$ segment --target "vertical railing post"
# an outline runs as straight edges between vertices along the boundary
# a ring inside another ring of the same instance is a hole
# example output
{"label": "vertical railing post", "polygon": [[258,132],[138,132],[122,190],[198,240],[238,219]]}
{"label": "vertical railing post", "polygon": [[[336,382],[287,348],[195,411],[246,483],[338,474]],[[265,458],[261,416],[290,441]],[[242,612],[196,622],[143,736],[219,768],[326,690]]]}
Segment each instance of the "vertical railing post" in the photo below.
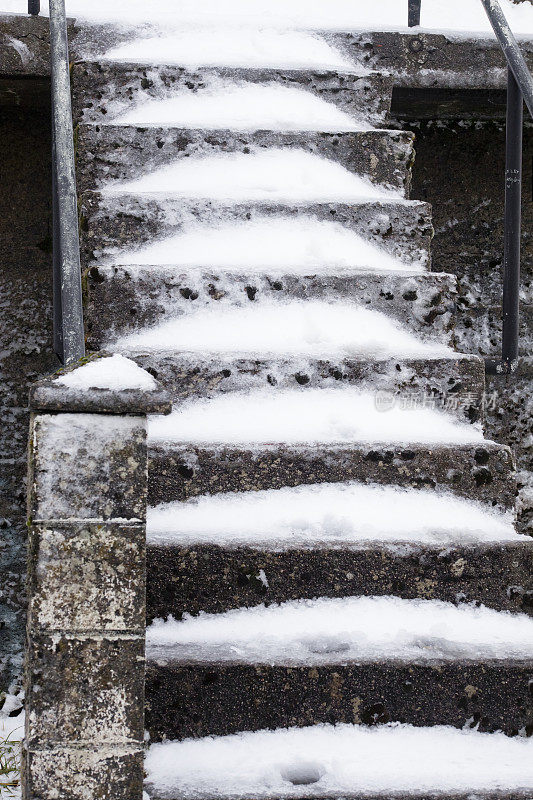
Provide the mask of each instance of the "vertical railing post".
{"label": "vertical railing post", "polygon": [[81,273],[78,228],[78,218],[69,65],[65,0],[50,0],[50,28],[53,142],[54,216],[54,277],[55,288],[54,323],[61,328],[54,331],[54,343],[58,355],[65,365],[73,364],[85,354],[82,301]]}
{"label": "vertical railing post", "polygon": [[408,27],[415,27],[420,25],[421,11],[421,0],[408,0]]}
{"label": "vertical railing post", "polygon": [[28,14],[33,15],[38,15],[40,11],[40,0],[28,0]]}
{"label": "vertical railing post", "polygon": [[505,189],[504,243],[502,363],[503,371],[507,373],[514,371],[518,358],[520,262],[522,158],[523,114],[523,97],[512,70],[508,68],[507,97]]}

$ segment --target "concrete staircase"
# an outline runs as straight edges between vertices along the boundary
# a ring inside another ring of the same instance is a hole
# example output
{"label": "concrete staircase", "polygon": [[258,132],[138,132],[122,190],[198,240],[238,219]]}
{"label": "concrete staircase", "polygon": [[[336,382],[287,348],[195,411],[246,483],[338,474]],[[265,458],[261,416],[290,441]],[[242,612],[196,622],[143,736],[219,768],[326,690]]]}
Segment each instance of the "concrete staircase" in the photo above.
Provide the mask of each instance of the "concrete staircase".
{"label": "concrete staircase", "polygon": [[[484,380],[483,360],[453,352],[454,277],[430,272],[431,208],[408,197],[414,137],[385,127],[392,94],[391,76],[354,66],[340,70],[210,66],[205,68],[116,61],[104,52],[117,41],[92,42],[93,58],[74,65],[73,78],[87,326],[90,348],[123,352],[154,375],[173,397],[174,413],[150,422],[146,724],[149,734],[147,791],[152,798],[378,796],[395,792],[420,796],[519,793],[521,776],[506,779],[496,765],[522,759],[523,738],[533,732],[533,643],[530,621],[532,543],[513,532],[514,484],[511,450],[484,439],[481,432]],[[294,123],[259,121],[264,87],[295,92],[320,101],[323,115],[343,115],[340,124],[316,129],[294,111]],[[212,97],[220,95],[219,109],[246,86],[251,122],[217,126]],[[404,748],[421,747],[425,736],[427,759],[413,760],[402,779],[392,768]],[[456,746],[458,755],[448,783],[436,765]],[[209,124],[192,126],[191,102],[197,119],[211,115]],[[390,626],[376,645],[376,628]],[[384,782],[362,779],[365,769]],[[485,782],[471,765],[482,763]]]}

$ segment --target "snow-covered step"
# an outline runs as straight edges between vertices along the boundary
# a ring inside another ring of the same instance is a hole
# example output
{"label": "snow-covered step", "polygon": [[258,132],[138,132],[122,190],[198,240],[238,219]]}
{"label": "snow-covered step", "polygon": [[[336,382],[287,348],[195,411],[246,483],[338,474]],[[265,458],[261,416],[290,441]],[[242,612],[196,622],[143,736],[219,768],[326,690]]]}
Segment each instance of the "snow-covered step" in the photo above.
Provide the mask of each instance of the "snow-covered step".
{"label": "snow-covered step", "polygon": [[269,148],[263,150],[255,149],[249,152],[202,154],[184,159],[177,159],[153,171],[127,181],[108,181],[100,190],[104,197],[111,198],[127,195],[158,195],[189,200],[242,203],[271,201],[283,204],[295,204],[319,202],[357,203],[398,201],[402,195],[397,190],[373,184],[368,177],[353,174],[334,161],[300,149]]}
{"label": "snow-covered step", "polygon": [[[455,277],[446,274],[409,272],[408,268],[334,223],[314,224],[309,220],[271,227],[274,241],[268,239],[268,223],[260,225],[248,236],[239,228],[211,232],[207,229],[178,237],[161,252],[162,258],[206,258],[214,262],[211,267],[144,265],[91,267],[85,277],[87,299],[85,316],[90,349],[99,349],[107,343],[141,329],[210,309],[228,310],[253,307],[263,303],[287,303],[297,300],[347,302],[384,314],[418,336],[450,345],[455,299]],[[360,271],[342,263],[350,254],[353,242],[363,260],[373,261],[373,271]],[[226,260],[246,263],[245,271],[228,272]],[[279,259],[280,266],[265,268],[263,261]],[[399,267],[393,272],[379,269],[382,263]],[[327,256],[340,263],[335,270],[327,265]]]}
{"label": "snow-covered step", "polygon": [[142,327],[116,341],[116,347],[121,351],[161,352],[192,355],[201,360],[215,356],[251,357],[282,357],[327,359],[334,358],[364,358],[372,360],[382,360],[403,358],[430,360],[452,358],[458,356],[451,348],[435,340],[425,339],[410,332],[406,328],[382,313],[350,302],[328,302],[321,300],[291,300],[287,302],[264,301],[233,308],[207,308],[148,327]]}
{"label": "snow-covered step", "polygon": [[305,69],[365,73],[365,69],[357,65],[321,37],[305,31],[241,27],[237,26],[179,27],[179,12],[169,16],[170,27],[166,35],[149,36],[143,35],[106,50],[101,60],[115,62],[165,66],[172,65],[193,68],[200,66],[222,66],[237,68]]}
{"label": "snow-covered step", "polygon": [[[354,234],[405,264],[410,271],[422,270],[429,265],[429,248],[433,232],[429,204],[402,199],[337,202],[317,202],[310,199],[298,202],[260,201],[241,203],[230,201],[194,200],[167,195],[102,195],[96,192],[84,192],[81,204],[82,254],[85,266],[113,264],[175,264],[172,254],[175,250],[172,238],[184,235],[194,237],[206,227],[224,233],[228,228],[241,227],[244,239],[235,243],[235,264],[231,260],[231,240],[227,240],[221,255],[230,269],[242,270],[243,262],[258,260],[249,247],[248,232],[253,240],[258,226],[267,226],[269,217],[273,226],[270,236],[274,237],[278,225],[287,230],[301,216],[306,223],[337,223],[334,233],[339,248],[331,260],[346,259],[347,238]],[[360,263],[357,247],[353,247],[353,262]],[[280,246],[272,243],[269,250],[276,251]],[[345,237],[338,235],[339,228],[345,229]],[[312,248],[309,260],[315,260]],[[213,238],[207,244],[213,247]]]}
{"label": "snow-covered step", "polygon": [[113,122],[120,115],[129,113],[143,104],[159,100],[172,100],[186,93],[199,97],[203,93],[208,97],[229,83],[240,84],[275,85],[292,89],[305,90],[331,104],[361,126],[383,123],[390,106],[393,80],[388,74],[367,71],[358,67],[347,70],[333,70],[310,66],[303,69],[261,66],[235,67],[214,66],[192,67],[85,61],[73,66],[73,96],[74,112],[79,121],[95,123]]}
{"label": "snow-covered step", "polygon": [[149,661],[186,664],[258,664],[282,666],[320,666],[330,664],[369,664],[383,661],[420,664],[453,662],[459,660],[475,663],[487,661],[526,661],[533,665],[533,619],[526,615],[500,612],[480,606],[448,603],[432,600],[408,600],[393,596],[322,598],[236,609],[220,614],[187,615],[180,622],[172,618],[154,621],[147,629],[146,653]]}
{"label": "snow-covered step", "polygon": [[429,728],[400,725],[385,725],[372,728],[349,725],[317,725],[310,727],[240,733],[232,736],[182,741],[170,741],[149,746],[145,762],[147,793],[152,800],[235,800],[246,797],[268,800],[303,798],[477,797],[527,797],[533,792],[533,740],[519,737],[510,738],[501,733],[490,734],[441,726]]}
{"label": "snow-covered step", "polygon": [[483,603],[491,608],[529,612],[532,594],[533,540],[515,533],[512,515],[449,493],[354,483],[322,484],[201,496],[185,502],[164,503],[147,510],[147,620],[202,612],[218,613],[234,608],[308,598],[395,594],[402,597]]}
{"label": "snow-covered step", "polygon": [[[405,194],[409,190],[411,162],[413,157],[413,135],[400,131],[385,131],[379,130],[348,132],[339,125],[330,124],[318,114],[295,116],[293,122],[259,117],[256,126],[248,129],[223,118],[215,125],[216,117],[210,126],[200,117],[176,113],[165,128],[162,114],[149,126],[147,121],[117,125],[81,125],[79,129],[77,175],[80,190],[100,188],[108,181],[130,179],[146,174],[180,159],[202,157],[208,157],[213,154],[259,152],[269,148],[297,150],[315,154],[339,163],[351,172],[367,175],[373,183],[389,185]],[[287,93],[306,94],[296,90],[286,89]],[[317,104],[322,101],[309,95]],[[144,120],[151,119],[148,112]]]}
{"label": "snow-covered step", "polygon": [[[295,356],[268,357],[258,353],[245,356],[233,355],[186,354],[170,350],[160,351],[125,349],[125,353],[158,379],[175,402],[238,392],[264,390],[272,392],[304,387],[309,390],[347,386],[374,393],[376,404],[418,409],[431,408],[445,411],[463,421],[477,422],[481,416],[484,387],[484,362],[477,357],[430,358],[374,360],[370,357],[328,357],[322,358]],[[121,350],[118,344],[111,349]]]}
{"label": "snow-covered step", "polygon": [[171,548],[215,545],[227,548],[245,548],[283,552],[290,550],[341,549],[355,550],[381,546],[385,548],[413,550],[428,546],[442,550],[463,546],[533,542],[515,532],[513,515],[450,494],[388,486],[367,486],[353,482],[347,483],[307,485],[269,490],[201,496],[185,502],[172,502],[149,508],[147,520],[147,541],[149,545]]}
{"label": "snow-covered step", "polygon": [[184,444],[244,446],[256,449],[265,447],[272,443],[282,443],[294,447],[317,444],[324,445],[351,445],[355,444],[405,446],[414,445],[443,446],[482,445],[484,441],[481,427],[458,422],[446,413],[432,409],[404,408],[393,402],[384,402],[371,391],[360,391],[346,386],[325,389],[261,390],[220,395],[212,399],[194,400],[178,405],[169,416],[151,416],[148,426],[148,437],[151,444],[180,445]]}
{"label": "snow-covered step", "polygon": [[[154,505],[175,500],[183,500],[205,494],[267,489],[327,482],[359,481],[363,483],[437,489],[441,491],[451,490],[462,496],[504,508],[514,508],[516,488],[513,473],[514,465],[509,448],[485,441],[470,445],[389,443],[379,445],[348,442],[341,444],[293,444],[275,443],[238,445],[227,442],[210,443],[157,441],[151,443],[149,466],[149,502]],[[218,426],[219,436],[222,440],[226,421],[221,419]],[[193,440],[195,433],[191,432],[188,438]]]}
{"label": "snow-covered step", "polygon": [[383,596],[309,600],[234,610],[224,613],[155,621],[147,630],[147,699],[146,724],[152,740],[193,737],[330,722],[339,723],[405,722],[416,725],[449,725],[516,734],[530,729],[532,709],[530,685],[533,662],[533,618],[474,606]]}

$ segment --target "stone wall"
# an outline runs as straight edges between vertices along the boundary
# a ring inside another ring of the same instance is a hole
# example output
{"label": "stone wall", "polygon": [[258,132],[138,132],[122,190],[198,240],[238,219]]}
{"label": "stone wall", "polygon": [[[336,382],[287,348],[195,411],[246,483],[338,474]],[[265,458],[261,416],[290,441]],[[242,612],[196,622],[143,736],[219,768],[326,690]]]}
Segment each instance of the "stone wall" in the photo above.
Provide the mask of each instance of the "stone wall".
{"label": "stone wall", "polygon": [[24,629],[24,592],[26,541],[26,456],[29,415],[27,409],[28,386],[38,378],[54,369],[58,363],[51,350],[51,240],[50,113],[48,93],[41,82],[23,81],[22,86],[27,97],[32,99],[28,108],[16,93],[17,81],[11,81],[11,92],[4,86],[4,96],[0,98],[0,139],[2,146],[0,169],[0,358],[0,403],[2,418],[0,429],[0,707],[2,692],[20,675]]}
{"label": "stone wall", "polygon": [[[416,150],[411,197],[432,202],[435,237],[432,244],[433,269],[458,275],[460,291],[457,320],[457,348],[465,352],[495,357],[501,344],[501,310],[504,191],[505,128],[503,121],[431,120],[417,121],[409,120],[403,125],[416,133]],[[514,447],[519,471],[519,493],[518,506],[522,531],[533,533],[533,445],[531,433],[533,414],[532,384],[533,304],[533,127],[525,126],[522,219],[522,288],[521,363],[519,376],[489,378],[487,384],[486,428],[488,436]]]}

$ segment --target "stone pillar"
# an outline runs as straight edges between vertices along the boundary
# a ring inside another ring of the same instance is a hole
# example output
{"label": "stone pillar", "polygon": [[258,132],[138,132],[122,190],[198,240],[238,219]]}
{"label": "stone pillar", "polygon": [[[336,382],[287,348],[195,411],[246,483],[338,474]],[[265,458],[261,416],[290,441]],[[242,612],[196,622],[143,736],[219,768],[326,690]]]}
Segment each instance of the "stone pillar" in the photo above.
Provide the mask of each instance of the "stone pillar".
{"label": "stone pillar", "polygon": [[147,493],[146,413],[168,413],[170,405],[151,377],[129,361],[131,375],[123,380],[133,388],[105,388],[105,383],[116,384],[96,374],[105,357],[35,385],[30,394],[31,421],[30,426],[28,502],[29,520],[28,612],[26,670],[26,728],[23,761],[23,797],[27,800],[132,800],[142,799],[144,718],[145,556],[145,528]]}

